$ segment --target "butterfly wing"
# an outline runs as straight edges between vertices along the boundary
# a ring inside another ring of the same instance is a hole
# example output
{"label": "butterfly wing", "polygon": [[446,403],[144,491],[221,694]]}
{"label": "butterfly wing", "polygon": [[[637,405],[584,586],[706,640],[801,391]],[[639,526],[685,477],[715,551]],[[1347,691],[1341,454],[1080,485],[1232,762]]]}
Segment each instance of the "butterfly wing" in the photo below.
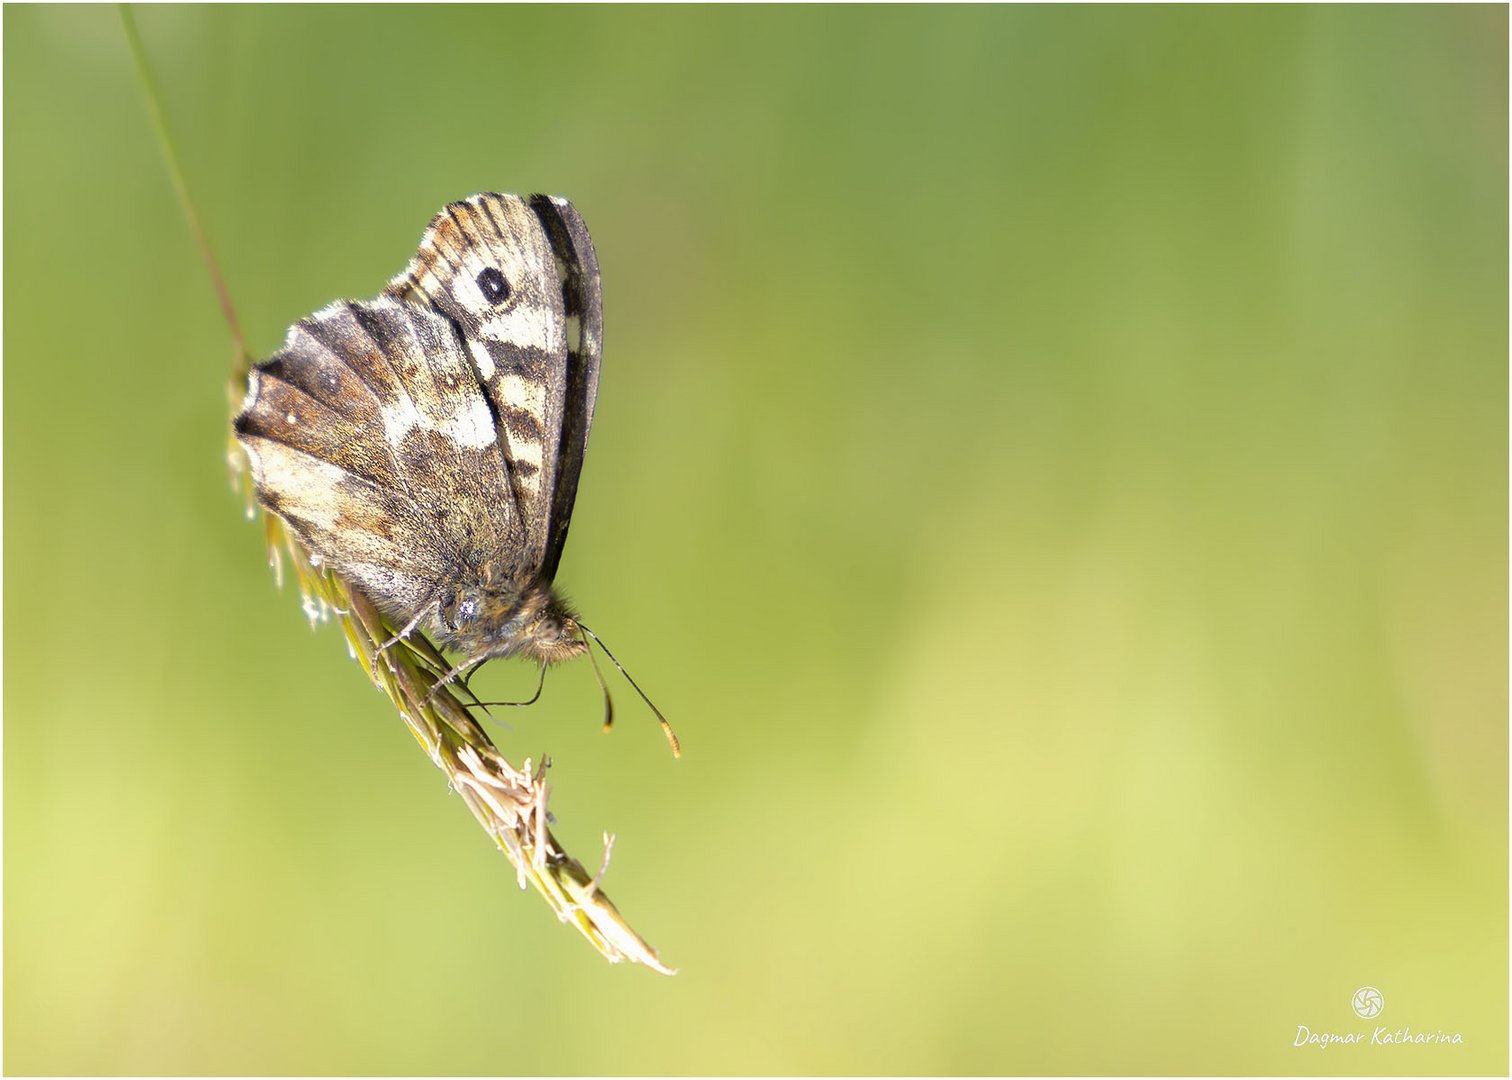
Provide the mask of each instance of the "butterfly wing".
{"label": "butterfly wing", "polygon": [[568,531],[596,401],[602,345],[602,311],[600,274],[595,251],[585,223],[568,199],[538,195],[529,200],[547,234],[562,270],[564,300],[567,319],[567,388],[544,571],[547,580],[554,578]]}
{"label": "butterfly wing", "polygon": [[552,580],[561,557],[584,456],[597,389],[602,332],[601,298],[596,257],[583,220],[565,199],[483,194],[447,206],[431,223],[412,262],[387,287],[386,296],[438,312],[457,326],[497,421],[508,483],[519,518],[521,579]]}
{"label": "butterfly wing", "polygon": [[461,582],[520,576],[524,529],[511,490],[494,416],[454,326],[435,313],[384,297],[371,302],[338,302],[292,326],[283,349],[251,372],[247,402],[236,422],[237,436],[248,453],[260,502],[288,522],[305,544],[357,583],[389,615],[405,621]]}

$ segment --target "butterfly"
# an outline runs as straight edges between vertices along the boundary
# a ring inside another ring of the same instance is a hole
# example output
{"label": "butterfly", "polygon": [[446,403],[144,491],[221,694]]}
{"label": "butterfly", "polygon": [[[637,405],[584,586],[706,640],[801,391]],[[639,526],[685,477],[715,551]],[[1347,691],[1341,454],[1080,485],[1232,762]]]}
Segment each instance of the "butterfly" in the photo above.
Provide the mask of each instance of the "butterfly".
{"label": "butterfly", "polygon": [[[553,586],[569,526],[596,402],[602,346],[602,306],[598,260],[585,223],[566,198],[485,193],[448,205],[431,221],[410,264],[373,300],[340,300],[293,324],[280,351],[250,370],[247,395],[233,429],[249,460],[256,497],[316,556],[364,593],[400,631],[385,647],[421,628],[464,659],[438,681],[432,692],[493,658],[519,656],[547,665],[581,656],[596,638]],[[674,749],[678,744],[664,717],[651,705]]]}

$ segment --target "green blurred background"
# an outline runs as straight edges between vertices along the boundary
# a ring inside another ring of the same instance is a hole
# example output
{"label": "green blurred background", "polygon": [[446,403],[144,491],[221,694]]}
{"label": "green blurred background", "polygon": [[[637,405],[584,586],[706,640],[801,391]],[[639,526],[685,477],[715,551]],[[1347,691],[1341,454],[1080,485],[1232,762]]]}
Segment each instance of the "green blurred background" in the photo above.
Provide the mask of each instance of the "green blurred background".
{"label": "green blurred background", "polygon": [[[1488,8],[142,8],[138,17],[186,163],[256,353],[276,349],[288,323],[334,298],[371,296],[406,260],[439,205],[481,189],[567,193],[592,226],[604,272],[608,348],[592,446],[560,580],[679,728],[687,753],[677,764],[623,683],[618,728],[606,738],[589,667],[566,666],[498,738],[511,757],[551,753],[559,837],[592,866],[605,829],[619,836],[606,889],[679,976],[609,966],[516,879],[328,627],[312,635],[291,588],[278,592],[225,473],[227,335],[163,169],[113,8],[4,9],[5,428],[4,1065],[8,1073],[977,1073],[984,1072],[1505,1073],[1507,1058],[1507,11]],[[1386,1026],[1463,1033],[1461,1046],[1294,1048],[1297,1031],[1368,1031],[1348,1008],[1358,985],[1381,988]],[[528,667],[499,664],[480,681],[501,695],[531,685]]]}

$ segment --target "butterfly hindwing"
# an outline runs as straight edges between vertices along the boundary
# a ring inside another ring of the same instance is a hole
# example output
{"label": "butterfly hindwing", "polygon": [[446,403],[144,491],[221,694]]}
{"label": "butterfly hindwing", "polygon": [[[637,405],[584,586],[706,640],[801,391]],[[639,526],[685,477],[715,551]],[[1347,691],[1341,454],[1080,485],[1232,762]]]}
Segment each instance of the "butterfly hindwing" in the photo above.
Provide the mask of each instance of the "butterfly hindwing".
{"label": "butterfly hindwing", "polygon": [[457,325],[497,421],[507,480],[519,515],[521,544],[517,550],[521,580],[552,580],[559,558],[581,466],[596,393],[601,322],[597,264],[581,219],[565,200],[484,193],[446,207],[431,223],[412,262],[388,287],[386,295],[434,310]]}
{"label": "butterfly hindwing", "polygon": [[436,313],[384,298],[368,302],[338,302],[294,325],[283,349],[251,373],[247,403],[235,426],[250,459],[259,500],[285,519],[312,551],[320,552],[395,615],[404,616],[438,600],[455,581],[518,573],[523,530],[510,487],[493,414],[454,326]]}

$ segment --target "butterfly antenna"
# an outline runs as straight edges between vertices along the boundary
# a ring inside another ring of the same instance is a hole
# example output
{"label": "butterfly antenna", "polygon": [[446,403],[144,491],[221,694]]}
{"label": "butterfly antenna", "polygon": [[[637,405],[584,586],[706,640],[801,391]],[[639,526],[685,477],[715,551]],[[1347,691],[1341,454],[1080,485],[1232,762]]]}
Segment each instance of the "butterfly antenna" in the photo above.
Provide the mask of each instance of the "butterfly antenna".
{"label": "butterfly antenna", "polygon": [[583,642],[588,653],[597,680],[603,693],[605,704],[605,716],[602,727],[603,731],[608,732],[612,727],[614,715],[612,696],[591,648],[589,648],[587,638],[583,637]]}
{"label": "butterfly antenna", "polygon": [[579,623],[579,627],[594,640],[648,706],[657,718],[669,743],[675,758],[680,758],[680,743],[669,722],[610,651],[599,636],[587,627]]}

